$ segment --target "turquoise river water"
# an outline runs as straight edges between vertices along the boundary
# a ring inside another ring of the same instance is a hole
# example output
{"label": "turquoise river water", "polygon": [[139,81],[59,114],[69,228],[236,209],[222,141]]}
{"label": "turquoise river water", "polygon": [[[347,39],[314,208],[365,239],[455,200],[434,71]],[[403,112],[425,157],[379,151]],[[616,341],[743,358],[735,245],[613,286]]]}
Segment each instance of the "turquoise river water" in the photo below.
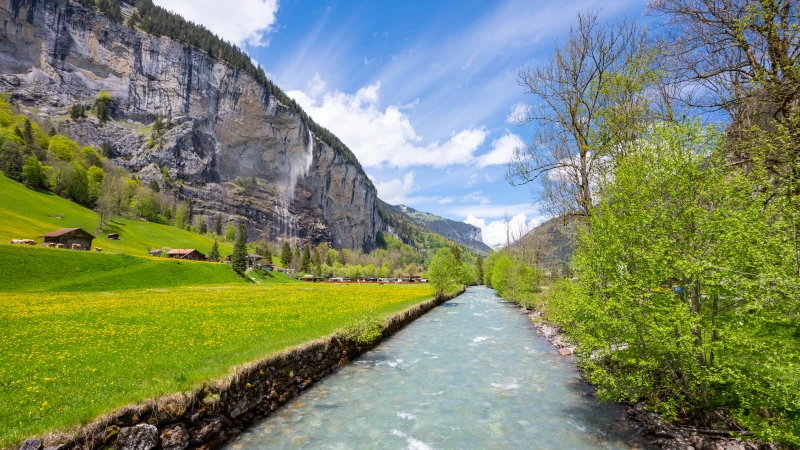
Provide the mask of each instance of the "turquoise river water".
{"label": "turquoise river water", "polygon": [[398,449],[539,449],[646,448],[633,430],[622,422],[623,410],[619,405],[598,403],[592,395],[591,388],[582,382],[571,358],[560,356],[549,343],[538,335],[525,315],[486,287],[473,287],[459,297],[436,308],[339,371],[304,392],[289,404],[246,430],[224,450],[289,449],[340,449],[363,448]]}

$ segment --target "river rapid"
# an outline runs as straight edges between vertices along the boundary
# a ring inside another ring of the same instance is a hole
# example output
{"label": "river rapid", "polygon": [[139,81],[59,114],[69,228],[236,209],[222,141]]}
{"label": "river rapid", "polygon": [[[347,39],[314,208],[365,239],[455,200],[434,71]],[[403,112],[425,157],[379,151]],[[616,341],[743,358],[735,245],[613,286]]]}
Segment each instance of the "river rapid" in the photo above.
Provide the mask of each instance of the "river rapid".
{"label": "river rapid", "polygon": [[620,405],[600,403],[594,399],[591,388],[581,380],[571,357],[563,357],[544,339],[538,335],[525,315],[490,289],[483,287],[472,287],[464,294],[436,308],[339,371],[302,393],[299,397],[264,420],[252,426],[226,446],[226,450],[285,449],[340,449],[363,448],[400,449],[546,449],[647,448],[646,443],[623,421],[624,411]]}

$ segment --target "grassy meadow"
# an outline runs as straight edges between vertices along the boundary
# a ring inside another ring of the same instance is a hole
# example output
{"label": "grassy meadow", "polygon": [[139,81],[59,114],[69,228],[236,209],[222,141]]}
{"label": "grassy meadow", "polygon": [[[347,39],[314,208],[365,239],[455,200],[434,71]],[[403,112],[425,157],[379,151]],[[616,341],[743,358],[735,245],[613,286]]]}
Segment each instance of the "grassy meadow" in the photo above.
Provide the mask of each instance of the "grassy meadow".
{"label": "grassy meadow", "polygon": [[[104,252],[112,252],[146,256],[149,249],[166,247],[175,248],[195,248],[208,255],[214,239],[170,226],[133,219],[117,217],[104,228],[102,236],[96,232],[99,225],[99,215],[93,211],[49,192],[35,191],[0,174],[0,243],[6,243],[12,239],[36,239],[40,244],[43,239],[36,236],[61,228],[82,228],[98,237],[93,242],[93,246],[102,248]],[[227,255],[232,252],[232,245],[220,241],[220,254]],[[109,233],[117,233],[121,236],[119,241],[109,240],[104,236]]]}
{"label": "grassy meadow", "polygon": [[289,284],[252,284],[95,292],[3,292],[0,316],[0,406],[0,448],[12,445],[27,436],[86,423],[100,414],[129,403],[172,392],[185,391],[207,380],[223,376],[235,366],[328,334],[368,314],[389,315],[432,297],[433,292],[428,285],[343,285],[293,283]]}

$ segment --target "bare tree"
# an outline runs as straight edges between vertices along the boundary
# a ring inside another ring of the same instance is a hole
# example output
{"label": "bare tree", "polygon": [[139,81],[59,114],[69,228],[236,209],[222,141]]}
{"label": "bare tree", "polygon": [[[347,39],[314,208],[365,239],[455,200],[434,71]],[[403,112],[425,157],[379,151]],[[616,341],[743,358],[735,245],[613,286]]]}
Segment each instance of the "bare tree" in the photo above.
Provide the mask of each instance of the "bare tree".
{"label": "bare tree", "polygon": [[690,105],[728,113],[745,127],[749,127],[752,120],[765,113],[780,121],[787,119],[796,111],[800,89],[800,24],[798,20],[798,7],[800,0],[652,0],[650,10],[663,15],[667,24],[665,35],[669,41],[677,70],[683,83],[682,99]]}
{"label": "bare tree", "polygon": [[571,28],[566,42],[556,45],[553,55],[546,64],[536,67],[528,66],[519,72],[518,83],[537,99],[537,103],[516,117],[521,124],[533,123],[536,127],[534,137],[529,147],[516,149],[512,162],[508,165],[506,177],[511,184],[518,185],[540,180],[543,188],[542,204],[547,212],[561,216],[587,216],[593,205],[593,190],[597,174],[618,155],[625,152],[628,146],[643,129],[646,118],[650,117],[655,95],[651,89],[659,72],[655,67],[656,55],[647,38],[647,33],[633,22],[600,23],[595,11],[578,15],[577,24]]}

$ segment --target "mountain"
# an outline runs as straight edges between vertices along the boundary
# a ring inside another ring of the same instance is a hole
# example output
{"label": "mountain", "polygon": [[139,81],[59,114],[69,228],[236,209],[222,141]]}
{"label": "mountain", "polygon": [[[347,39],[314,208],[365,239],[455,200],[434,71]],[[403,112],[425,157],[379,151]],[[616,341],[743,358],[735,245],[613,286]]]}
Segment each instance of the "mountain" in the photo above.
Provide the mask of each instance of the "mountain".
{"label": "mountain", "polygon": [[404,205],[397,205],[393,207],[410,217],[413,221],[427,229],[444,237],[460,244],[467,248],[485,256],[490,251],[490,247],[482,241],[482,237],[481,230],[473,225],[444,218],[430,213],[418,211]]}
{"label": "mountain", "polygon": [[[117,0],[102,1],[103,12],[90,0],[0,0],[0,90],[9,93],[12,101],[37,120],[83,144],[102,148],[106,157],[148,184],[154,183],[193,204],[193,212],[210,222],[217,217],[246,224],[251,239],[284,235],[314,242],[326,241],[337,247],[367,250],[376,249],[378,232],[388,229],[377,210],[377,192],[350,150],[333,135],[318,125],[265,76],[242,51],[196,25],[153,5],[150,0],[137,0],[135,4]],[[95,117],[73,121],[69,113],[74,104],[90,106],[102,91],[111,94],[110,121],[102,122]],[[159,114],[169,118],[172,126],[157,140],[152,125]]]}
{"label": "mountain", "polygon": [[574,251],[575,233],[576,221],[566,221],[562,218],[556,217],[545,222],[528,232],[517,245],[523,245],[530,246],[538,255],[539,263],[543,268],[550,269],[559,269],[571,261]]}

